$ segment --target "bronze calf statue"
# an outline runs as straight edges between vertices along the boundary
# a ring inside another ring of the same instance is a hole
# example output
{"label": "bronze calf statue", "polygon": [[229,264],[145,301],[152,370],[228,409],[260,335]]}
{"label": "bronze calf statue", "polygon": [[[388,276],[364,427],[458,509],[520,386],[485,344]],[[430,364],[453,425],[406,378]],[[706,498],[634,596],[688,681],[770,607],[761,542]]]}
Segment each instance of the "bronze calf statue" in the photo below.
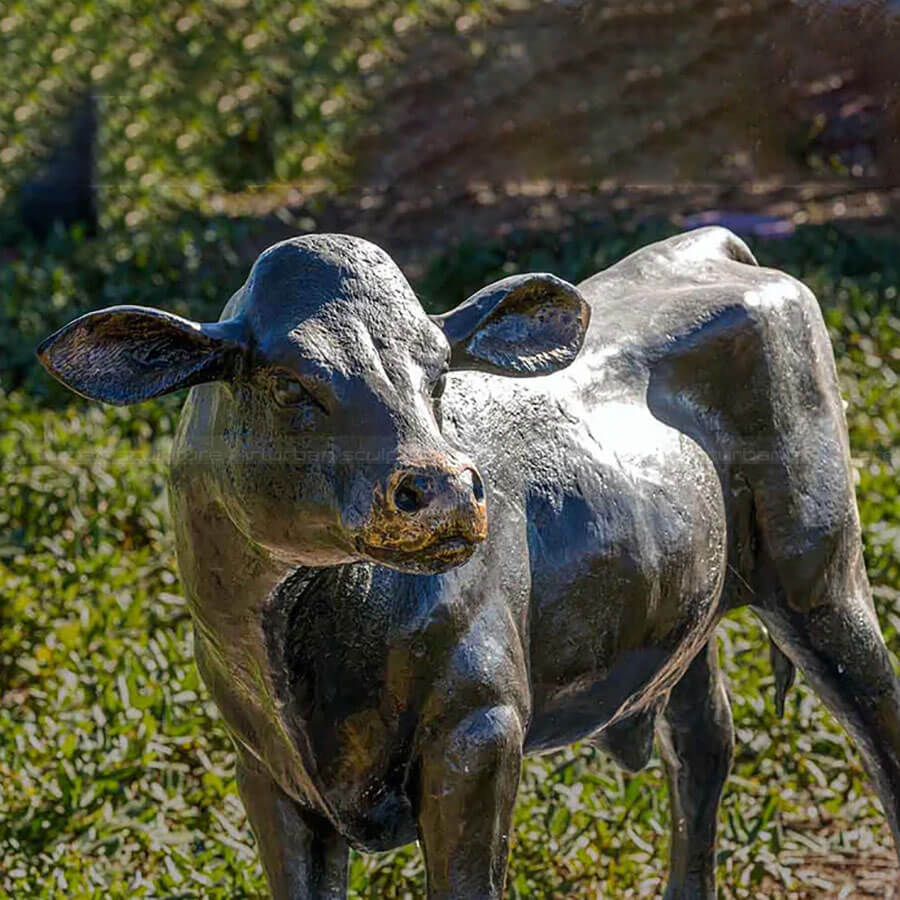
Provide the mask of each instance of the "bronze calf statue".
{"label": "bronze calf statue", "polygon": [[77,392],[110,403],[131,404],[191,385],[173,452],[171,490],[180,570],[195,622],[197,664],[237,747],[239,787],[275,898],[344,898],[349,846],[375,852],[421,840],[431,900],[500,898],[522,756],[590,737],[631,770],[646,765],[656,729],[670,777],[674,818],[668,900],[714,900],[716,814],[734,750],[730,710],[717,664],[713,629],[727,611],[750,603],[775,642],[780,702],[796,664],[858,743],[895,833],[900,829],[900,689],[877,623],[863,562],[845,425],[832,352],[817,303],[807,288],[783,274],[758,267],[743,242],[713,227],[651,245],[575,287],[551,275],[515,276],[490,285],[444,316],[428,317],[393,261],[375,245],[342,235],[309,235],[280,243],[262,254],[216,324],[198,324],[155,310],[121,306],[82,316],[49,338],[38,351],[46,368]]}

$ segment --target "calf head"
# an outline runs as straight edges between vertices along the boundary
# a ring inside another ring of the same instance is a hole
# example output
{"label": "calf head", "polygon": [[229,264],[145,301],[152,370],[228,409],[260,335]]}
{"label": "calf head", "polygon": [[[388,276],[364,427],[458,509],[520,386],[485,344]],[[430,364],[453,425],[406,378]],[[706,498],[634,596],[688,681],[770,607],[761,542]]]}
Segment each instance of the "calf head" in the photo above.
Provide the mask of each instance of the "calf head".
{"label": "calf head", "polygon": [[115,404],[129,404],[202,383],[203,436],[193,435],[192,457],[204,463],[220,500],[238,529],[271,553],[296,565],[330,565],[365,559],[409,571],[437,573],[467,560],[487,532],[485,492],[480,474],[468,456],[449,444],[441,432],[441,396],[449,369],[475,369],[511,376],[544,375],[566,366],[579,352],[590,310],[575,287],[549,274],[512,276],[483,289],[445,316],[427,316],[404,276],[386,253],[364,240],[340,235],[310,235],[276,244],[257,259],[244,286],[229,301],[219,322],[200,324],[157,310],[122,305],[84,315],[49,337],[37,351],[49,372],[81,395]]}

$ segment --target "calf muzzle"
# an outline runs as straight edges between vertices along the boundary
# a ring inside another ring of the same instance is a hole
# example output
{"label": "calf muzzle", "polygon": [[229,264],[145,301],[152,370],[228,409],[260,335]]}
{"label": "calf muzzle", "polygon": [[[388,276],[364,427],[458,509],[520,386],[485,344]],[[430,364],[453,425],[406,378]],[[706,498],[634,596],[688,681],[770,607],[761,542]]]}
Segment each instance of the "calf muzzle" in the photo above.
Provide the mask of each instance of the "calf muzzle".
{"label": "calf muzzle", "polygon": [[370,521],[357,539],[357,547],[361,554],[377,562],[407,571],[434,573],[447,570],[468,560],[487,533],[487,517],[484,487],[480,475],[471,465],[464,464],[451,467],[431,465],[408,465],[394,471],[383,489],[377,488]]}

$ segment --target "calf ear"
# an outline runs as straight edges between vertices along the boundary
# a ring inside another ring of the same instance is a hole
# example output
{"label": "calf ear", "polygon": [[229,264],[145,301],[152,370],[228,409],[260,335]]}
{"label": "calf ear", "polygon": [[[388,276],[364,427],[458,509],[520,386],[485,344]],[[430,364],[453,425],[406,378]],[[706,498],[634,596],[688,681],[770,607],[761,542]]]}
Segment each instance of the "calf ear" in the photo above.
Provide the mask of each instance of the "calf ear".
{"label": "calf ear", "polygon": [[483,288],[455,309],[433,319],[443,330],[451,346],[451,369],[470,369],[515,376],[545,375],[565,367],[572,362],[582,345],[590,317],[590,306],[575,286],[551,274],[525,274],[508,277]]}
{"label": "calf ear", "polygon": [[84,315],[63,327],[43,341],[37,350],[38,357],[50,374],[79,395],[117,405],[128,405],[162,395],[190,385],[221,379],[230,375],[243,348],[242,325],[238,320],[201,324],[158,310],[134,306],[117,306]]}

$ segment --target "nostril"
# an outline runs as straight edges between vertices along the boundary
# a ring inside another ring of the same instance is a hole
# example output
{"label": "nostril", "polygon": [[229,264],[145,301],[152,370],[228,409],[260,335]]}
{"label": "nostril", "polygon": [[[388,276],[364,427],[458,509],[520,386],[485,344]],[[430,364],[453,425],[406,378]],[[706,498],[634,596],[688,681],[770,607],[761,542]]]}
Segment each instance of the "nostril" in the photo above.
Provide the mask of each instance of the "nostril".
{"label": "nostril", "polygon": [[409,474],[401,480],[394,491],[393,500],[394,506],[403,513],[412,514],[426,507],[430,502],[430,481],[426,477]]}
{"label": "nostril", "polygon": [[481,503],[484,499],[484,488],[483,483],[479,475],[475,470],[471,470],[472,486],[473,495],[477,503]]}
{"label": "nostril", "polygon": [[407,513],[412,513],[420,509],[422,505],[418,494],[412,487],[402,486],[396,490],[394,497],[394,503],[399,511]]}

